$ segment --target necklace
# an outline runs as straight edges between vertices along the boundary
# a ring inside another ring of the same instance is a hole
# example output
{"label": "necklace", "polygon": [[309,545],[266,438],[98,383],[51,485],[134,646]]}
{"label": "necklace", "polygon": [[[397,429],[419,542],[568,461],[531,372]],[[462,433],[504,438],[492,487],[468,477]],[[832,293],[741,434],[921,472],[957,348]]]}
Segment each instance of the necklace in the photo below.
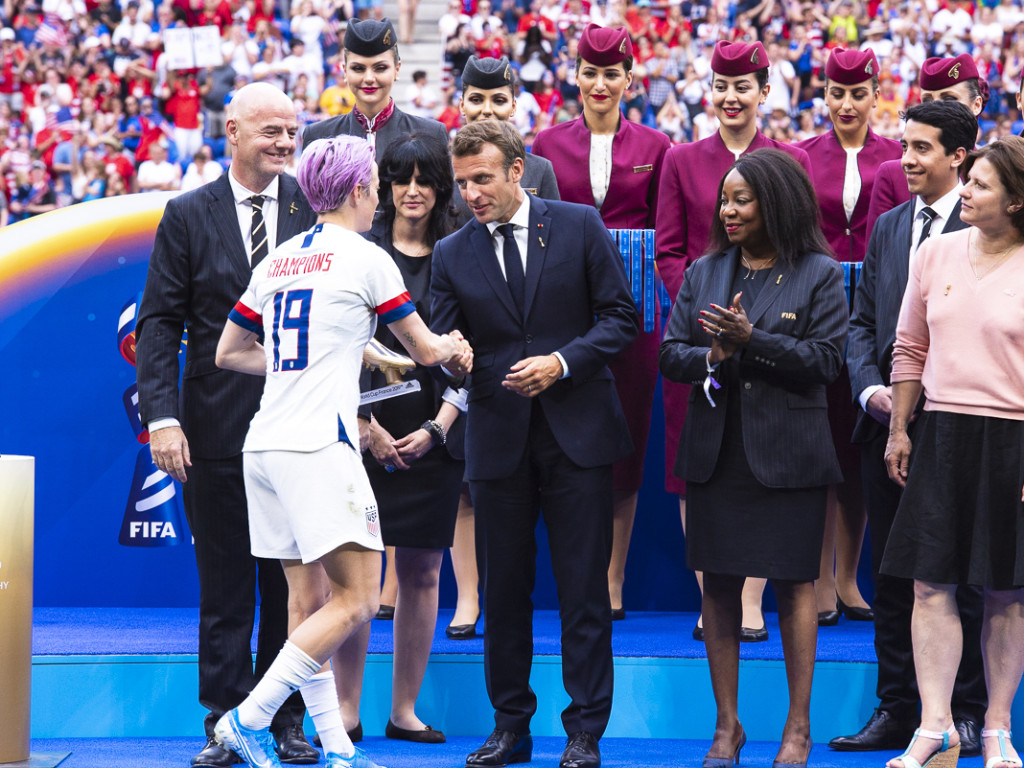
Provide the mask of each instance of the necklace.
{"label": "necklace", "polygon": [[969,259],[973,273],[978,281],[993,271],[1006,261],[1011,253],[1023,246],[1021,242],[1014,242],[1010,246],[995,257],[991,266],[982,273],[978,271],[978,252],[991,257],[992,254],[988,254],[982,251],[977,242],[974,242],[973,252],[969,247]]}
{"label": "necklace", "polygon": [[770,268],[775,264],[777,257],[773,257],[767,264],[756,269],[752,265],[741,252],[741,260],[743,264],[747,269],[747,273],[740,279],[744,280],[751,279],[754,273]]}

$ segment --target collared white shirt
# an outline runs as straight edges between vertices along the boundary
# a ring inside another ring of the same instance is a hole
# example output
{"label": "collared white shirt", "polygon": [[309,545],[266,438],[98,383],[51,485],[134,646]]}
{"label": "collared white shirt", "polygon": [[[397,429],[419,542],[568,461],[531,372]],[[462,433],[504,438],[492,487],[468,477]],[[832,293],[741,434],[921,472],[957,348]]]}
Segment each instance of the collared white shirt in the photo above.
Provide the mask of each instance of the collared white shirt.
{"label": "collared white shirt", "polygon": [[[960,198],[959,193],[964,185],[958,181],[954,188],[930,206],[935,212],[929,235],[933,236],[942,232]],[[925,217],[920,213],[927,204],[918,196],[914,198],[914,217],[912,231],[910,256],[913,256],[917,249],[917,244],[924,226]]]}
{"label": "collared white shirt", "polygon": [[591,188],[596,207],[600,210],[605,200],[610,183],[610,176],[612,169],[612,145],[615,135],[603,135],[591,133],[591,142],[589,158],[589,167]]}
{"label": "collared white shirt", "polygon": [[[523,202],[507,223],[514,225],[514,235],[523,265],[523,273],[526,274],[526,264],[528,247],[529,231],[530,195],[525,192]],[[495,250],[495,257],[502,274],[506,278],[503,252],[504,246],[504,237],[496,230],[504,223],[493,221],[486,224],[493,241]],[[559,378],[565,378],[570,375],[568,364],[559,352],[555,351],[551,353],[557,357],[563,367],[563,375]]]}
{"label": "collared white shirt", "polygon": [[262,208],[265,226],[268,239],[268,252],[272,252],[277,246],[277,231],[279,204],[279,177],[275,176],[272,182],[262,191],[250,191],[240,183],[229,169],[228,176],[234,200],[238,223],[248,259],[251,265],[252,249],[252,242],[251,233],[253,209],[250,199],[253,195],[263,195],[265,199]]}

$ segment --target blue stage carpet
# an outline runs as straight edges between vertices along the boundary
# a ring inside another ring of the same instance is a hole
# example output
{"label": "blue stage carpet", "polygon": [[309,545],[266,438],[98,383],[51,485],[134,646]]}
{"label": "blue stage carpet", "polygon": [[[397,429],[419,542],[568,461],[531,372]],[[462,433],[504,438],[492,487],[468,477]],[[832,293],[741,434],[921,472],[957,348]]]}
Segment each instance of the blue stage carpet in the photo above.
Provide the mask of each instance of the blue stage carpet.
{"label": "blue stage carpet", "polygon": [[[33,654],[37,656],[95,655],[197,654],[197,610],[193,608],[71,608],[38,607],[34,611],[33,634]],[[613,624],[613,646],[616,657],[649,658],[704,658],[704,645],[691,640],[691,632],[698,615],[694,613],[650,613],[630,612],[627,619]],[[874,662],[873,627],[870,622],[853,622],[842,619],[839,626],[819,630],[817,657],[819,661]],[[536,611],[534,630],[536,655],[558,655],[560,651],[560,631],[557,611]],[[433,654],[483,654],[482,638],[465,641],[451,641],[444,636],[444,629],[452,618],[452,610],[441,610],[438,618],[432,650]],[[782,650],[776,614],[768,613],[769,642],[742,645],[741,656],[746,659],[782,660]],[[374,620],[369,649],[370,654],[390,654],[392,650],[392,622]]]}
{"label": "blue stage carpet", "polygon": [[[202,744],[193,739],[47,739],[32,741],[33,751],[72,752],[71,756],[61,764],[60,768],[183,768]],[[710,741],[609,738],[601,741],[602,763],[605,768],[677,768],[681,766],[699,766]],[[482,738],[451,738],[445,745],[418,745],[371,737],[361,745],[376,760],[388,768],[462,768],[468,753],[480,745]],[[894,755],[887,753],[840,753],[830,750],[824,745],[815,745],[808,768],[883,768],[885,760]],[[540,768],[556,768],[565,740],[550,737],[536,739],[531,765]],[[742,752],[740,766],[770,766],[778,747],[778,743],[750,742]],[[982,768],[981,758],[963,759],[960,764],[967,768]]]}

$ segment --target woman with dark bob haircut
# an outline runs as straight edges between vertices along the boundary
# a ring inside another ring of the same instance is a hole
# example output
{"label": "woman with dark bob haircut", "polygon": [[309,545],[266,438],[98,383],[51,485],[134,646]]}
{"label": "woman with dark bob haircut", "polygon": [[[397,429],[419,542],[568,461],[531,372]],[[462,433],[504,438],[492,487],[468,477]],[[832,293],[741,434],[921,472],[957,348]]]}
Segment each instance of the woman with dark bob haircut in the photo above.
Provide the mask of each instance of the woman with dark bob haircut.
{"label": "woman with dark bob haircut", "polygon": [[[982,587],[984,600],[981,640],[988,703],[981,735],[985,768],[1020,768],[1022,762],[1010,739],[1011,708],[1024,671],[1024,449],[1024,342],[1020,300],[1024,292],[1024,139],[1011,135],[968,155],[963,167],[960,217],[969,228],[928,238],[911,258],[908,281],[897,327],[892,366],[893,402],[886,456],[888,475],[904,489],[881,564],[881,573],[914,580],[913,649],[922,706],[920,727],[905,752],[887,763],[890,768],[952,768],[958,760],[960,741],[951,713],[951,697],[962,651],[962,635],[956,593],[958,584]],[[925,401],[911,440],[907,431],[923,391]]]}
{"label": "woman with dark bob haircut", "polygon": [[688,487],[687,566],[704,572],[703,619],[708,661],[717,710],[715,737],[704,761],[705,768],[730,768],[747,739],[738,718],[737,695],[743,583],[747,576],[771,580],[777,599],[790,705],[775,765],[805,765],[811,746],[809,707],[817,634],[817,615],[814,584],[819,572],[828,485],[841,477],[830,434],[825,389],[841,370],[849,321],[841,268],[832,258],[820,229],[815,195],[807,174],[790,155],[772,148],[746,154],[734,163],[721,182],[709,253],[688,267],[660,351],[660,370],[667,380],[694,384],[674,469]]}
{"label": "woman with dark bob haircut", "polygon": [[[427,665],[437,615],[439,574],[444,550],[451,547],[464,468],[461,411],[465,409],[464,394],[447,389],[423,367],[416,367],[403,378],[419,382],[420,389],[361,408],[360,419],[368,421],[369,443],[363,462],[379,507],[382,535],[389,565],[395,569],[397,596],[393,613],[395,644],[391,714],[384,733],[388,738],[429,743],[444,743],[445,735],[420,721],[414,709]],[[385,250],[397,266],[419,314],[429,324],[431,257],[434,243],[452,231],[451,201],[453,178],[447,147],[432,137],[416,133],[388,146],[378,164],[382,213],[365,237]],[[362,676],[340,675],[339,696],[346,728],[358,729]],[[338,655],[344,669],[362,669],[369,635],[369,624]],[[374,339],[392,351],[404,355],[404,346],[388,328],[379,324]],[[363,392],[391,384],[380,371],[365,371],[361,388]]]}

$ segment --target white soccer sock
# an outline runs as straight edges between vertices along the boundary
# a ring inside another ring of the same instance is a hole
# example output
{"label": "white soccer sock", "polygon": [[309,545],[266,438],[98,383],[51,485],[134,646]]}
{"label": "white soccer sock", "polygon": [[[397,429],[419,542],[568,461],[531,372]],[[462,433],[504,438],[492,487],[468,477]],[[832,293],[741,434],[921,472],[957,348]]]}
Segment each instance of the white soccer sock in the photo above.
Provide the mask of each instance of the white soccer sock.
{"label": "white soccer sock", "polygon": [[303,684],[300,690],[308,712],[320,737],[325,753],[334,753],[346,758],[354,755],[354,747],[347,733],[341,716],[333,672],[329,671],[316,674]]}
{"label": "white soccer sock", "polygon": [[286,641],[282,649],[270,667],[247,698],[238,707],[239,720],[244,727],[255,729],[268,728],[276,712],[288,697],[318,671],[321,665],[315,661],[290,641]]}

